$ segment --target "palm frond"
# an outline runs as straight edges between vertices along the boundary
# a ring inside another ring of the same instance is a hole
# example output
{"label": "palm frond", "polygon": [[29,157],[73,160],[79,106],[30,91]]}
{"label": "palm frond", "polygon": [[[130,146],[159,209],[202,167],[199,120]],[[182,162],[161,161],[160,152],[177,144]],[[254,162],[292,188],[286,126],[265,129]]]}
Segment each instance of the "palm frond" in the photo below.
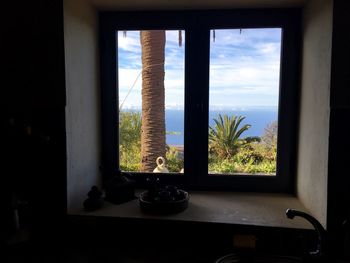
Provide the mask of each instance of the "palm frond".
{"label": "palm frond", "polygon": [[238,116],[232,115],[234,116],[223,115],[219,114],[214,120],[214,127],[209,126],[209,135],[208,135],[210,147],[216,151],[219,156],[227,158],[228,157],[232,157],[237,151],[241,144],[239,139],[243,132],[244,132],[252,126],[248,124],[241,126],[241,122],[246,118],[242,116]]}

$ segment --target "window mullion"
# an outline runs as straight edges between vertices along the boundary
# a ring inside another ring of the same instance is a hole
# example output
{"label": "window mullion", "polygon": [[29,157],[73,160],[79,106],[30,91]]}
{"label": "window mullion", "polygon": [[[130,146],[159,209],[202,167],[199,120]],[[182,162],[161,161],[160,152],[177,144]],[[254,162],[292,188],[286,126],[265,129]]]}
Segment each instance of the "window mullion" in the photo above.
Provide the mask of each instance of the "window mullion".
{"label": "window mullion", "polygon": [[101,90],[102,104],[101,112],[102,126],[102,167],[104,182],[108,181],[115,173],[119,167],[118,148],[119,143],[116,134],[118,134],[118,122],[117,118],[118,114],[117,109],[114,105],[117,105],[118,95],[116,88],[117,78],[116,71],[117,65],[115,45],[116,42],[115,27],[109,24],[106,20],[101,18],[100,23],[100,54],[102,63],[101,64],[101,77],[100,84],[102,88]]}
{"label": "window mullion", "polygon": [[198,177],[207,173],[207,154],[208,149],[207,145],[208,127],[208,108],[209,86],[209,30],[198,28],[194,28],[186,31],[185,79],[185,85],[186,89],[185,94],[185,147],[186,151],[185,164],[185,170],[189,177],[191,186],[200,182]]}

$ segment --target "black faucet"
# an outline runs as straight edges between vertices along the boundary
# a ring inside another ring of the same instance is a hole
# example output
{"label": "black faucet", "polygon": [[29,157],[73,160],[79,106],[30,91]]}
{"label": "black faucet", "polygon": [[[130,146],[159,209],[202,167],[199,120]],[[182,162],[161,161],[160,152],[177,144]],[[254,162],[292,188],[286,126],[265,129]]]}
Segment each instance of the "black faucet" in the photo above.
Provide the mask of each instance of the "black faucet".
{"label": "black faucet", "polygon": [[296,216],[302,217],[311,223],[315,229],[317,233],[318,237],[318,242],[316,248],[316,250],[310,252],[310,256],[314,259],[323,259],[325,256],[326,236],[326,232],[322,225],[321,225],[319,221],[312,216],[304,212],[299,211],[292,209],[287,209],[286,211],[286,215],[289,219],[293,219]]}

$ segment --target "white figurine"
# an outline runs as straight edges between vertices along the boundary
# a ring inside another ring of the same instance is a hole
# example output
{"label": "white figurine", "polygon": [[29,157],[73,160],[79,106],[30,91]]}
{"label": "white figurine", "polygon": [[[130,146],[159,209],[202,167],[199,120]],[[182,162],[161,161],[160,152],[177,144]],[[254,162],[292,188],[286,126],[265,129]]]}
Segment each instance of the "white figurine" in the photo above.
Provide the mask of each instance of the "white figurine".
{"label": "white figurine", "polygon": [[152,171],[155,173],[169,173],[169,172],[165,165],[165,159],[162,157],[158,157],[156,160],[157,167]]}

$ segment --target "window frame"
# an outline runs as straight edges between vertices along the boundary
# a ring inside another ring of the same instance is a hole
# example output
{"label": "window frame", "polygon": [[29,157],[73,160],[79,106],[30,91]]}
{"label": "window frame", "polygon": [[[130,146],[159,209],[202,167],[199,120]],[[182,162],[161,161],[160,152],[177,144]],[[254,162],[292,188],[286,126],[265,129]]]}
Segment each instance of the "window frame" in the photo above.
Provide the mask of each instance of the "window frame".
{"label": "window frame", "polygon": [[[157,174],[163,184],[174,184],[189,190],[220,190],[294,193],[295,184],[298,120],[300,76],[300,66],[301,14],[300,9],[291,8],[289,9],[259,9],[227,10],[193,11],[144,11],[126,12],[104,11],[99,12],[100,56],[102,134],[102,155],[103,181],[105,182],[115,174],[119,172],[118,111],[118,94],[117,90],[118,78],[116,71],[118,64],[116,30],[185,30],[185,115],[184,150],[184,174]],[[208,174],[208,151],[209,67],[210,29],[282,28],[279,102],[278,113],[278,136],[277,167],[276,176],[250,175],[218,175],[212,176]],[[139,187],[144,187],[150,174],[142,173],[131,173]]]}

